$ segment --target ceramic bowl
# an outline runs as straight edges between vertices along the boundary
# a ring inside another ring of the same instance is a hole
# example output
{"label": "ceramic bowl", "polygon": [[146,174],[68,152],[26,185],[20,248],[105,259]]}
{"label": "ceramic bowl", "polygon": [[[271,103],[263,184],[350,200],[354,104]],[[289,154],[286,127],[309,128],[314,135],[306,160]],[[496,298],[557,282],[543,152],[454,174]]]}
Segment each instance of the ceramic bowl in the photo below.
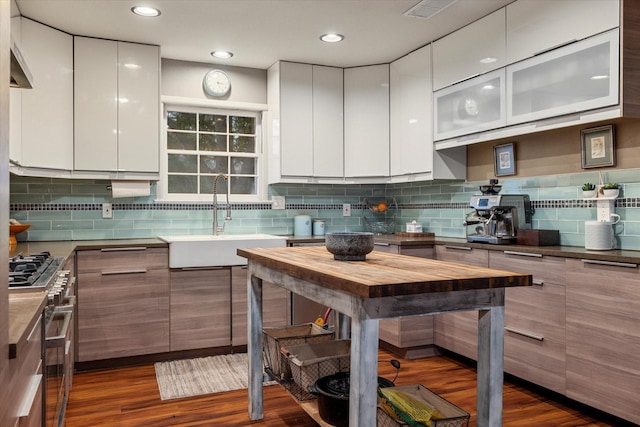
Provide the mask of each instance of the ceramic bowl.
{"label": "ceramic bowl", "polygon": [[328,251],[333,254],[335,260],[346,261],[364,261],[366,258],[366,254],[370,253],[374,247],[374,234],[370,232],[334,232],[325,234],[325,244]]}

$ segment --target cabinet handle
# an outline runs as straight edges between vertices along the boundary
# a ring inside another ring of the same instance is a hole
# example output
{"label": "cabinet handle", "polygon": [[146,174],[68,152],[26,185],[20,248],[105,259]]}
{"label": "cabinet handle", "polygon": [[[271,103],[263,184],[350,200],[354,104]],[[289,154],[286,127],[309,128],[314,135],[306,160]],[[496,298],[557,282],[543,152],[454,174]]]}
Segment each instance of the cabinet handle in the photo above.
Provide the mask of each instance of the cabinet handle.
{"label": "cabinet handle", "polygon": [[509,332],[529,338],[539,341],[543,341],[544,337],[540,335],[534,334],[529,332],[514,328],[505,326],[504,329],[505,331]]}
{"label": "cabinet handle", "polygon": [[38,319],[32,329],[28,335],[26,339],[26,342],[29,342],[31,339],[37,328],[40,324],[42,319],[42,313],[38,318]]}
{"label": "cabinet handle", "polygon": [[73,314],[73,312],[69,310],[64,310],[64,316],[63,325],[59,335],[46,338],[46,348],[52,348],[59,347],[66,342],[66,337],[67,333],[70,325]]}
{"label": "cabinet handle", "polygon": [[608,261],[589,259],[582,259],[581,261],[585,264],[592,264],[605,265],[622,267],[633,268],[637,268],[639,264],[632,263],[628,263],[618,262]]}
{"label": "cabinet handle", "polygon": [[132,270],[109,271],[104,271],[100,274],[104,276],[109,275],[130,274],[134,274],[147,273],[148,269],[134,269]]}
{"label": "cabinet handle", "polygon": [[17,413],[17,418],[21,418],[28,417],[30,413],[32,408],[39,388],[41,387],[43,378],[43,374],[36,374],[31,377],[27,390],[21,405]]}
{"label": "cabinet handle", "polygon": [[541,280],[532,280],[532,285],[541,286],[545,285],[543,284],[545,283]]}
{"label": "cabinet handle", "polygon": [[444,245],[444,247],[448,249],[461,250],[471,251],[473,249],[470,247],[463,246],[449,245]]}
{"label": "cabinet handle", "polygon": [[389,243],[381,242],[374,242],[374,245],[377,246],[387,246],[387,247],[391,245]]}
{"label": "cabinet handle", "polygon": [[146,247],[124,247],[122,248],[103,248],[102,247],[101,252],[110,252],[139,251],[144,251],[148,248]]}
{"label": "cabinet handle", "polygon": [[542,258],[544,256],[541,254],[529,253],[513,251],[503,251],[504,254],[511,255],[523,256],[532,257]]}
{"label": "cabinet handle", "polygon": [[543,50],[537,52],[532,55],[536,56],[550,51],[571,44],[577,41],[577,39],[572,39],[556,45]]}
{"label": "cabinet handle", "polygon": [[221,270],[228,269],[231,267],[219,266],[217,267],[211,266],[207,267],[185,267],[177,269],[177,270],[182,271],[202,271],[217,270]]}
{"label": "cabinet handle", "polygon": [[454,85],[458,83],[463,82],[463,81],[471,79],[480,75],[479,73],[476,73],[458,80],[450,84],[450,85]]}

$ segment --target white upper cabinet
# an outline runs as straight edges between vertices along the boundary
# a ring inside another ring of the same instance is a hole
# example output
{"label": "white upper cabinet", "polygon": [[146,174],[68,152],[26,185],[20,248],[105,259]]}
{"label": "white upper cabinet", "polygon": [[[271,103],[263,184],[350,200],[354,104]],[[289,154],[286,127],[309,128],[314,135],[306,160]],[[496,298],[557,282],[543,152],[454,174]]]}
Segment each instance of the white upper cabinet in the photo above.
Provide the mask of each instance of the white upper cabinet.
{"label": "white upper cabinet", "polygon": [[389,64],[376,65],[344,69],[344,104],[345,126],[344,138],[345,152],[345,177],[349,178],[360,177],[389,177]]}
{"label": "white upper cabinet", "polygon": [[433,89],[437,90],[469,78],[497,69],[506,65],[505,56],[505,9],[503,8],[438,40],[433,43]]}
{"label": "white upper cabinet", "polygon": [[33,78],[33,89],[11,89],[12,107],[16,106],[16,111],[12,111],[12,125],[17,128],[11,130],[11,158],[22,167],[71,171],[73,164],[73,40],[71,35],[25,18],[20,18],[20,47]]}
{"label": "white upper cabinet", "polygon": [[440,90],[434,93],[434,140],[440,140],[500,127],[506,125],[506,105],[504,76],[506,70],[500,69],[474,78]]}
{"label": "white upper cabinet", "polygon": [[619,104],[619,31],[616,29],[534,57],[507,67],[506,81],[508,105],[507,114],[507,124],[514,124],[615,105]]}
{"label": "white upper cabinet", "polygon": [[390,63],[390,171],[392,176],[396,176],[431,172],[433,164],[433,130],[431,68],[431,44]]}
{"label": "white upper cabinet", "polygon": [[269,141],[269,182],[274,182],[304,180],[317,177],[343,178],[343,70],[339,68],[281,61],[272,66],[268,71]]}
{"label": "white upper cabinet", "polygon": [[344,174],[344,113],[343,109],[344,75],[343,69],[339,68],[313,65],[313,176],[320,177],[342,178]]}
{"label": "white upper cabinet", "polygon": [[75,63],[75,146],[74,169],[82,171],[123,172],[139,172],[155,174],[159,173],[159,47],[153,46],[81,37],[75,37],[74,59]]}
{"label": "white upper cabinet", "polygon": [[513,63],[559,46],[594,35],[619,26],[620,6],[620,0],[518,0],[506,6],[506,55],[507,63]]}

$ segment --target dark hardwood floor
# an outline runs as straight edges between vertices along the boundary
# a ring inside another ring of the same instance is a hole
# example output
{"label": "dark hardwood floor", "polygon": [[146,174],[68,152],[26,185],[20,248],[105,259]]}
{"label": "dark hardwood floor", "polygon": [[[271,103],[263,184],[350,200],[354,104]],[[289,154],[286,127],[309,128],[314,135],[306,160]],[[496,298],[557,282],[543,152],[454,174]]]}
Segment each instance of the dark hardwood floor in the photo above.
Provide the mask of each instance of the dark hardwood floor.
{"label": "dark hardwood floor", "polygon": [[[247,404],[247,390],[243,390],[196,397],[161,401],[157,386],[153,364],[140,366],[79,373],[75,375],[66,415],[66,427],[78,427],[121,426],[125,427],[204,426],[226,426],[313,427],[318,426],[294,401],[290,395],[279,385],[264,387],[264,419],[253,423],[248,419]],[[580,427],[584,426],[615,427],[631,425],[602,413],[564,399],[555,394],[539,390],[527,384],[511,381],[507,377],[504,389],[504,409],[503,414],[505,427]],[[402,364],[396,385],[422,384],[471,414],[470,426],[475,426],[476,374],[474,367],[461,360],[441,356],[418,360],[407,360],[399,359]],[[387,362],[395,356],[381,349],[380,356],[379,375],[392,380],[396,370]]]}

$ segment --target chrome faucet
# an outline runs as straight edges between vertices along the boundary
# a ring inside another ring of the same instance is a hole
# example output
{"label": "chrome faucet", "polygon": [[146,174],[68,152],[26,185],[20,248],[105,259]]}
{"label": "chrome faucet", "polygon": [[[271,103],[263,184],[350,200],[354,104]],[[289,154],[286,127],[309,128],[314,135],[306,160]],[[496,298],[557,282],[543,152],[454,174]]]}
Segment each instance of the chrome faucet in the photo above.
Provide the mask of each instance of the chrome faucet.
{"label": "chrome faucet", "polygon": [[226,202],[227,208],[227,214],[222,226],[218,226],[218,214],[217,191],[217,185],[218,179],[222,177],[227,181],[229,177],[221,173],[214,177],[213,190],[213,235],[216,236],[220,233],[224,232],[225,226],[227,221],[232,220],[231,215],[231,207],[229,202],[230,188],[229,182],[227,182]]}

